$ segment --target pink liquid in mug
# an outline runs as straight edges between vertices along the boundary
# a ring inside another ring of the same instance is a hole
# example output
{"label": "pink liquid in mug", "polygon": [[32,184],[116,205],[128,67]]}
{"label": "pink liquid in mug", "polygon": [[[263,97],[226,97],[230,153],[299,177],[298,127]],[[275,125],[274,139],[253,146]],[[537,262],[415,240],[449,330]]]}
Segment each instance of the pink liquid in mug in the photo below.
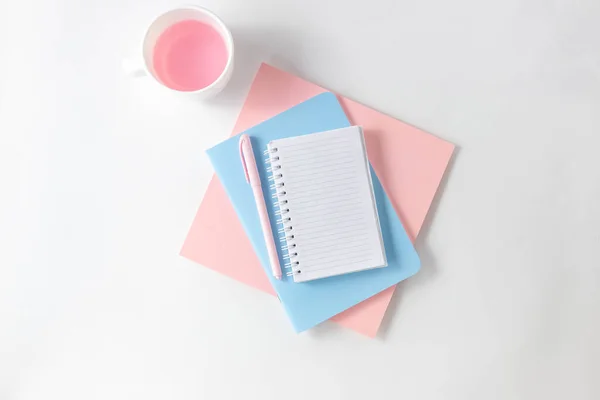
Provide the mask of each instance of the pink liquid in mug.
{"label": "pink liquid in mug", "polygon": [[185,20],[169,26],[158,38],[154,48],[153,57],[153,65],[157,78],[165,85],[170,88],[181,91],[194,91],[202,89],[213,83],[225,69],[228,59],[228,53],[226,45],[223,39],[215,28],[205,23],[195,20]]}

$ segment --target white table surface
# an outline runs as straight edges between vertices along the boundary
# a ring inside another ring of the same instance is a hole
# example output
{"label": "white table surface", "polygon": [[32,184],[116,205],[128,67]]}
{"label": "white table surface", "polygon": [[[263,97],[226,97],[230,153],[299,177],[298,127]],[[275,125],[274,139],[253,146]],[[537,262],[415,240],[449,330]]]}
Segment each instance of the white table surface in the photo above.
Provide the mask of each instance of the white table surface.
{"label": "white table surface", "polygon": [[[174,0],[10,1],[0,5],[0,325],[0,399],[315,399],[600,399],[600,111],[600,3],[596,0],[518,0],[496,1],[460,0],[283,1],[261,0],[206,0],[201,3],[219,14],[234,32],[238,59],[232,83],[217,100],[205,104],[163,96],[144,80],[132,80],[121,75],[120,61],[134,50],[146,23],[159,12],[180,4]],[[417,245],[424,265],[419,275],[399,285],[378,338],[373,341],[328,322],[302,335],[295,335],[276,300],[177,256],[179,249],[213,172],[203,150],[228,137],[259,62],[266,61],[413,124],[457,144],[456,155]]]}

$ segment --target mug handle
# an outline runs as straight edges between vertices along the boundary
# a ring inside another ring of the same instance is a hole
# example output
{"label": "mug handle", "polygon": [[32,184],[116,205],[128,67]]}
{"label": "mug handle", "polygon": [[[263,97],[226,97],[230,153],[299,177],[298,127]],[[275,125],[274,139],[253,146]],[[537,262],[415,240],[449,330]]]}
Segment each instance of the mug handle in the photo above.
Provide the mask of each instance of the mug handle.
{"label": "mug handle", "polygon": [[124,73],[128,76],[133,77],[137,77],[146,76],[147,72],[142,61],[139,57],[127,57],[122,62],[122,68]]}

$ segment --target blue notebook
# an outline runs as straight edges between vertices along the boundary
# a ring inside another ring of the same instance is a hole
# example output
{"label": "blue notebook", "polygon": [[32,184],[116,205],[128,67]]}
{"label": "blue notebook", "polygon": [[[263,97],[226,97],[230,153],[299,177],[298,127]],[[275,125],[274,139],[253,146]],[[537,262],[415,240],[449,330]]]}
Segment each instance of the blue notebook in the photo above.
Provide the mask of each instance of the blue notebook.
{"label": "blue notebook", "polygon": [[[415,274],[420,269],[420,260],[411,242],[379,180],[371,168],[371,179],[387,266],[365,271],[296,283],[292,276],[286,276],[280,281],[272,276],[268,256],[252,191],[246,180],[239,154],[239,134],[208,150],[208,155],[217,175],[226,191],[264,269],[279,297],[296,331],[304,331],[328,319]],[[279,209],[270,201],[274,195],[268,183],[270,174],[267,164],[258,161],[265,159],[263,153],[271,141],[352,126],[334,94],[322,93],[244,132],[250,136],[263,185],[263,192],[276,242],[284,244],[286,232],[278,228]],[[280,248],[279,253],[281,266],[290,262],[286,258],[288,252]]]}

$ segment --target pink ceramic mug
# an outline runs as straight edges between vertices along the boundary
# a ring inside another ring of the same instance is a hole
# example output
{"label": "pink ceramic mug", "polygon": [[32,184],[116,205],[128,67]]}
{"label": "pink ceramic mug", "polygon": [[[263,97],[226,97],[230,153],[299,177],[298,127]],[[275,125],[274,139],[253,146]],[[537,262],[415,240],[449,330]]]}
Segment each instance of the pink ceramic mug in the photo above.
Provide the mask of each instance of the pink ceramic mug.
{"label": "pink ceramic mug", "polygon": [[125,60],[124,68],[127,73],[134,76],[146,75],[161,86],[172,92],[195,96],[203,99],[211,97],[220,92],[227,84],[233,71],[234,47],[231,33],[222,21],[213,13],[203,8],[195,6],[188,6],[168,11],[157,17],[146,30],[141,47],[141,55]]}

